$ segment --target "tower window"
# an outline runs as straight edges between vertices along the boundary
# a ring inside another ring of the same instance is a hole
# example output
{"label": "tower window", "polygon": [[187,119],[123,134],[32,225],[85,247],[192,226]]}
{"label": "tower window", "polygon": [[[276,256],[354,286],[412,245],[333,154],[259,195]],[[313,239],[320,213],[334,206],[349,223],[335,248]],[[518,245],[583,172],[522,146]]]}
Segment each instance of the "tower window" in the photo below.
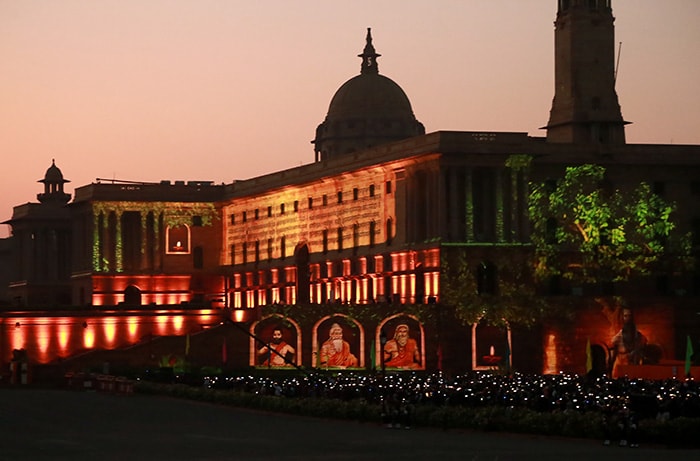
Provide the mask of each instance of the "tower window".
{"label": "tower window", "polygon": [[341,252],[343,249],[343,231],[342,227],[339,227],[337,230],[337,247],[339,252]]}
{"label": "tower window", "polygon": [[268,206],[267,209],[267,215],[268,217],[272,217],[272,206]]}
{"label": "tower window", "polygon": [[325,255],[328,251],[328,231],[329,230],[325,229],[322,232],[322,250]]}
{"label": "tower window", "polygon": [[299,208],[299,201],[297,200],[295,200],[293,206],[294,212],[298,212]]}
{"label": "tower window", "polygon": [[375,185],[373,184],[372,183],[369,187],[369,195],[370,197],[374,197],[375,193]]}
{"label": "tower window", "polygon": [[254,219],[257,220],[259,219],[259,209],[255,209],[254,214]]}
{"label": "tower window", "polygon": [[313,208],[313,199],[314,198],[310,197],[308,199],[308,208],[311,209]]}
{"label": "tower window", "polygon": [[354,188],[353,191],[353,200],[356,201],[358,200],[359,196],[359,190],[358,188]]}
{"label": "tower window", "polygon": [[280,214],[285,214],[285,204],[283,203],[281,204],[280,205]]}
{"label": "tower window", "polygon": [[235,214],[231,213],[233,214],[230,214],[230,224],[233,225],[235,224]]}
{"label": "tower window", "polygon": [[338,191],[337,194],[337,203],[339,203],[339,204],[343,202],[343,195],[342,191]]}
{"label": "tower window", "polygon": [[392,185],[391,181],[386,181],[385,190],[386,190],[386,194],[391,194],[392,192]]}
{"label": "tower window", "polygon": [[242,215],[242,222],[247,222],[247,213],[245,210]]}
{"label": "tower window", "polygon": [[327,196],[325,193],[322,197],[322,204],[323,206],[327,206]]}

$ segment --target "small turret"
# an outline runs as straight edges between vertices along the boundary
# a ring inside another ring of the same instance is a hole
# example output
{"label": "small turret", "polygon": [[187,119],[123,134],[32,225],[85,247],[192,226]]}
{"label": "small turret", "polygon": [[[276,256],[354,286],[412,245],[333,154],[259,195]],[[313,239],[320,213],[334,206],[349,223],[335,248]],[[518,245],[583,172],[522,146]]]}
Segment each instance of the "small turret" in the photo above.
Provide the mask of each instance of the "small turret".
{"label": "small turret", "polygon": [[60,169],[55,164],[55,160],[52,158],[52,165],[47,170],[44,178],[38,181],[44,184],[44,193],[37,194],[37,199],[42,203],[50,202],[64,204],[68,203],[71,199],[71,195],[64,192],[64,184],[71,181],[65,179]]}

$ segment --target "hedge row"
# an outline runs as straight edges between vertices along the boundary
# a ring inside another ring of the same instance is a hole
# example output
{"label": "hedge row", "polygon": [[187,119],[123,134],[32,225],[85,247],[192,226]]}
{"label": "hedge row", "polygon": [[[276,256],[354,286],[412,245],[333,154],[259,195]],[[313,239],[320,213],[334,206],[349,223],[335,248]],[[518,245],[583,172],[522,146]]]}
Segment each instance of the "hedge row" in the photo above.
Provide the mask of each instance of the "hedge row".
{"label": "hedge row", "polygon": [[[531,434],[580,438],[603,439],[602,415],[598,413],[569,411],[561,412],[539,412],[526,408],[496,406],[473,408],[458,406],[418,405],[410,408],[410,425],[418,427],[429,427],[447,430],[472,430]],[[166,384],[138,381],[134,391],[145,394],[155,394],[245,408],[297,415],[352,420],[361,422],[386,423],[380,405],[367,403],[363,398],[348,401],[325,398],[295,398],[247,393],[233,390],[217,390],[180,384]],[[645,444],[658,444],[673,447],[700,447],[700,441],[697,436],[700,432],[700,418],[681,417],[665,421],[646,419],[639,422],[638,439]]]}

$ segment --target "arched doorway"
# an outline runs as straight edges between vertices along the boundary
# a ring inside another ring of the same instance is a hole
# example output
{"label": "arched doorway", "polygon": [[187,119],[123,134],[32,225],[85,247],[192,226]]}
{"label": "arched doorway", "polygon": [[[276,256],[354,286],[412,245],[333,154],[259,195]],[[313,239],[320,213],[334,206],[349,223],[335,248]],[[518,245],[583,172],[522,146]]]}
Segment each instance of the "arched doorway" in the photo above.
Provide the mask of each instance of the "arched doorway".
{"label": "arched doorway", "polygon": [[141,306],[141,290],[137,287],[133,285],[129,285],[124,291],[124,304],[130,306]]}

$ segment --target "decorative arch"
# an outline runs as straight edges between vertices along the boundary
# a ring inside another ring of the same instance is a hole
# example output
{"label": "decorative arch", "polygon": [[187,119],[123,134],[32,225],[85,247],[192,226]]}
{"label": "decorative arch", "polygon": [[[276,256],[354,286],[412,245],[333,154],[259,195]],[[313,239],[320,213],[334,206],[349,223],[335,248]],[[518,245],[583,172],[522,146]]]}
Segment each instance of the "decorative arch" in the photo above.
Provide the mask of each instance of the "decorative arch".
{"label": "decorative arch", "polygon": [[505,334],[503,337],[504,327],[484,324],[480,320],[472,324],[472,332],[471,336],[472,346],[472,370],[489,370],[504,364],[510,369],[512,369],[512,340],[511,329],[508,324],[505,328]]}
{"label": "decorative arch", "polygon": [[[321,318],[313,325],[312,332],[312,366],[322,368],[365,368],[365,334],[364,327],[355,319],[345,314],[339,313],[335,313]],[[321,357],[324,347],[330,341],[330,331],[332,325],[338,323],[343,330],[343,340],[348,343],[349,351],[357,360],[356,366],[330,366],[321,364],[322,357]],[[349,338],[347,333],[352,330],[355,333]]]}
{"label": "decorative arch", "polygon": [[188,254],[191,252],[190,243],[190,239],[191,231],[189,225],[182,223],[174,225],[170,225],[166,227],[165,238],[166,254]]}
{"label": "decorative arch", "polygon": [[293,331],[293,335],[285,336],[285,331],[283,331],[283,338],[289,343],[294,344],[295,351],[294,358],[294,363],[298,366],[302,366],[302,358],[301,354],[302,346],[302,330],[298,322],[288,317],[285,317],[279,314],[271,314],[252,323],[249,329],[250,336],[249,361],[249,366],[259,366],[260,361],[258,355],[258,351],[264,346],[254,338],[258,337],[264,341],[271,339],[272,330],[277,326],[287,327],[287,332]]}
{"label": "decorative arch", "polygon": [[[409,340],[413,339],[420,355],[420,360],[417,362],[407,357],[405,365],[390,367],[388,368],[403,370],[424,370],[426,366],[425,341],[425,333],[424,326],[416,316],[402,312],[387,317],[378,324],[375,334],[374,343],[374,349],[375,353],[372,359],[375,365],[384,367],[385,361],[388,354],[384,354],[386,345],[395,339],[397,328],[401,325],[406,325],[408,328]],[[419,337],[417,339],[415,332],[417,329]]]}
{"label": "decorative arch", "polygon": [[142,306],[142,294],[141,289],[134,285],[130,285],[125,288],[124,293],[124,304],[130,306]]}

